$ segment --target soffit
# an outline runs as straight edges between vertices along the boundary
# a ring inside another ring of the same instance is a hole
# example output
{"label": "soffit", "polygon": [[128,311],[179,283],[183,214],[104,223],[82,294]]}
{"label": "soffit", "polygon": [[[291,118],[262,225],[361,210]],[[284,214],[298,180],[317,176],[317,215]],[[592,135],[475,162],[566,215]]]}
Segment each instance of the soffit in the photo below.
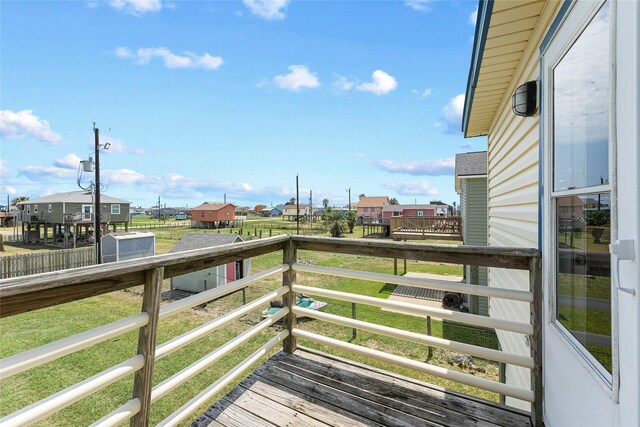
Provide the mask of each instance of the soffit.
{"label": "soffit", "polygon": [[545,5],[545,1],[527,0],[494,0],[491,12],[484,48],[481,54],[481,62],[475,86],[472,90],[471,104],[465,130],[465,137],[486,135],[495,116],[524,51],[538,21],[541,13]]}

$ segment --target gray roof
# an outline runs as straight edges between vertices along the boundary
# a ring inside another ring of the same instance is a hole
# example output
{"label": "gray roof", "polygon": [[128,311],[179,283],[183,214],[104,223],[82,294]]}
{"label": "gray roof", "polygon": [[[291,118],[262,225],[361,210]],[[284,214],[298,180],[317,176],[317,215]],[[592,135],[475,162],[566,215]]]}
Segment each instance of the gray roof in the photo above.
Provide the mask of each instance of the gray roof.
{"label": "gray roof", "polygon": [[479,152],[473,152],[456,154],[455,163],[456,177],[472,176],[478,176],[487,175],[487,151],[483,151]]}
{"label": "gray roof", "polygon": [[[93,204],[93,196],[91,192],[79,191],[74,191],[72,192],[66,192],[53,194],[36,199],[32,199],[18,203],[20,205],[29,204],[62,203],[60,202],[71,203],[78,203]],[[130,202],[122,199],[111,197],[101,193],[101,203],[109,203],[130,204]]]}
{"label": "gray roof", "polygon": [[155,237],[155,234],[148,232],[111,232],[111,233],[104,235],[103,238],[109,237],[117,240],[121,240],[134,239],[148,237]]}
{"label": "gray roof", "polygon": [[168,252],[172,253],[218,246],[234,243],[238,240],[243,241],[242,237],[237,234],[197,233],[186,233],[184,237]]}

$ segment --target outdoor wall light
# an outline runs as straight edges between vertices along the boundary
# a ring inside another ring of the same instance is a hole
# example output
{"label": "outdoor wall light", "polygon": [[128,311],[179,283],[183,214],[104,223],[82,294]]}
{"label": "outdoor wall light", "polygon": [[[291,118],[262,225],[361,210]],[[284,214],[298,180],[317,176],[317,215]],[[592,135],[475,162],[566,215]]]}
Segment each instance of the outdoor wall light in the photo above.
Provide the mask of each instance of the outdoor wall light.
{"label": "outdoor wall light", "polygon": [[529,81],[520,86],[516,89],[512,99],[512,109],[514,113],[519,116],[530,117],[536,114],[537,110],[537,81]]}

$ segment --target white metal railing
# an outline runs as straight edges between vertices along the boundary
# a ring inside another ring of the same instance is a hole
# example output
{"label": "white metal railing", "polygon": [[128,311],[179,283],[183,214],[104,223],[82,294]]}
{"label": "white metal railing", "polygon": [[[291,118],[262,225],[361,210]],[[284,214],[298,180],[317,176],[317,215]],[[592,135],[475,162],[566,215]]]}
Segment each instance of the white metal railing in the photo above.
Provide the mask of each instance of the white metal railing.
{"label": "white metal railing", "polygon": [[[140,332],[139,345],[152,334],[154,347],[158,319],[173,315],[203,303],[231,294],[261,280],[289,270],[289,264],[282,264],[234,282],[160,307],[159,302],[159,291],[154,294],[157,301],[155,312],[146,311],[0,360],[0,379],[4,379],[134,330],[151,326],[153,318],[155,331]],[[252,311],[260,308],[273,299],[281,297],[291,290],[287,287],[281,287],[228,313],[183,334],[159,346],[150,359],[143,352],[121,363],[0,419],[0,426],[23,426],[32,424],[134,373],[138,384],[138,374],[153,365],[153,361],[166,356],[177,350]],[[289,308],[285,308],[276,315],[269,317],[209,354],[151,389],[150,383],[147,398],[142,395],[133,398],[94,424],[102,426],[116,425],[130,419],[135,425],[148,423],[148,413],[144,415],[141,423],[134,421],[144,407],[203,370],[220,358],[241,346],[289,313]],[[76,269],[75,274],[63,272],[66,276],[55,286],[78,282],[78,274],[89,282],[97,277],[91,272],[96,269],[111,271],[116,275],[126,276],[139,269],[145,274],[145,301],[150,287],[161,287],[165,267],[150,269],[136,260],[118,265]],[[207,262],[195,267],[189,264],[212,256],[202,256],[206,251],[197,250],[187,255],[153,257],[167,260],[162,264],[172,266],[177,271],[169,272],[170,276],[178,275],[178,270],[193,271],[210,266]],[[289,331],[285,331],[254,352],[251,364],[241,364],[218,381],[216,390],[222,388],[238,376],[249,366],[289,335]],[[26,293],[29,286],[27,277],[0,282],[1,302],[7,306],[6,298]],[[273,251],[274,247],[281,250],[284,239],[279,237],[246,244],[248,248],[267,253]],[[181,413],[170,416],[164,423],[171,426],[178,419],[182,420],[191,413],[183,409]],[[18,312],[30,309],[25,306],[11,309]],[[224,249],[214,251],[219,256],[224,253]],[[45,274],[33,277],[44,278],[52,275]],[[81,292],[91,293],[85,289]]]}
{"label": "white metal railing", "polygon": [[[507,249],[348,240],[299,236],[280,236],[249,242],[100,266],[79,268],[60,273],[49,273],[0,281],[0,317],[71,301],[144,283],[143,312],[0,360],[0,380],[140,328],[138,355],[83,381],[1,419],[0,425],[30,425],[127,376],[135,374],[133,397],[92,425],[113,426],[129,420],[132,425],[147,425],[150,405],[178,386],[207,368],[280,320],[284,320],[284,329],[244,360],[161,422],[163,426],[176,426],[280,343],[286,352],[294,352],[299,338],[373,358],[507,396],[534,403],[533,417],[537,426],[541,420],[540,347],[541,299],[539,253],[533,250]],[[531,338],[531,355],[527,356],[490,349],[295,306],[295,293],[304,293],[337,300],[389,309],[417,316],[438,318],[472,325],[524,334]],[[331,268],[298,263],[297,250],[306,250],[383,257],[458,263],[529,270],[530,291],[500,289],[428,279],[412,278],[339,268]],[[297,326],[297,316],[304,316],[331,323],[530,369],[532,373],[532,389],[524,389],[356,345],[306,331]],[[509,300],[531,304],[531,323],[525,323],[482,316],[303,285],[304,277],[297,278],[298,273],[327,275],[369,281],[398,284]],[[165,305],[159,303],[162,280],[228,262],[282,250],[284,263],[224,286]],[[155,340],[159,320],[245,288],[256,282],[278,274],[282,274],[282,286],[244,305],[157,346]],[[159,360],[280,297],[285,306],[275,315],[263,320],[239,335],[155,386],[152,382],[153,364]]]}

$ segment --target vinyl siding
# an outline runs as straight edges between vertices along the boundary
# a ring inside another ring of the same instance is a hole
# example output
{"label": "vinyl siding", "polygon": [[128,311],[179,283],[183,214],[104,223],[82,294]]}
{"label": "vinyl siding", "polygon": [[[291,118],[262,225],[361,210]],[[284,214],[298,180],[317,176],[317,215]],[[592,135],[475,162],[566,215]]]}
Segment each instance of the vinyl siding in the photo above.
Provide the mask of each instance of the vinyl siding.
{"label": "vinyl siding", "polygon": [[[464,244],[471,245],[483,246],[487,245],[487,182],[485,178],[461,179],[461,204],[463,223],[463,234]],[[470,312],[482,315],[488,315],[488,301],[486,297],[482,297],[470,296]],[[478,272],[479,276],[478,285],[487,286],[487,268],[481,266]],[[471,267],[466,265],[466,271],[467,283],[471,283]],[[475,300],[477,297],[477,311]]]}
{"label": "vinyl siding", "polygon": [[[527,81],[539,80],[539,46],[561,2],[546,4],[538,21],[526,49],[502,100],[496,116],[493,120],[488,135],[488,245],[493,246],[511,246],[533,248],[538,248],[539,152],[539,115],[528,118],[515,116],[511,110],[511,97],[516,87]],[[496,299],[491,301],[489,311],[492,317],[522,322],[529,322],[530,312],[529,304]],[[529,289],[528,272],[491,268],[488,275],[489,286],[525,290]],[[502,349],[510,353],[529,355],[528,341],[524,335],[501,331],[497,331]],[[506,383],[525,388],[530,388],[530,374],[529,370],[508,365],[506,369]],[[529,410],[530,404],[506,397],[506,404]]]}

